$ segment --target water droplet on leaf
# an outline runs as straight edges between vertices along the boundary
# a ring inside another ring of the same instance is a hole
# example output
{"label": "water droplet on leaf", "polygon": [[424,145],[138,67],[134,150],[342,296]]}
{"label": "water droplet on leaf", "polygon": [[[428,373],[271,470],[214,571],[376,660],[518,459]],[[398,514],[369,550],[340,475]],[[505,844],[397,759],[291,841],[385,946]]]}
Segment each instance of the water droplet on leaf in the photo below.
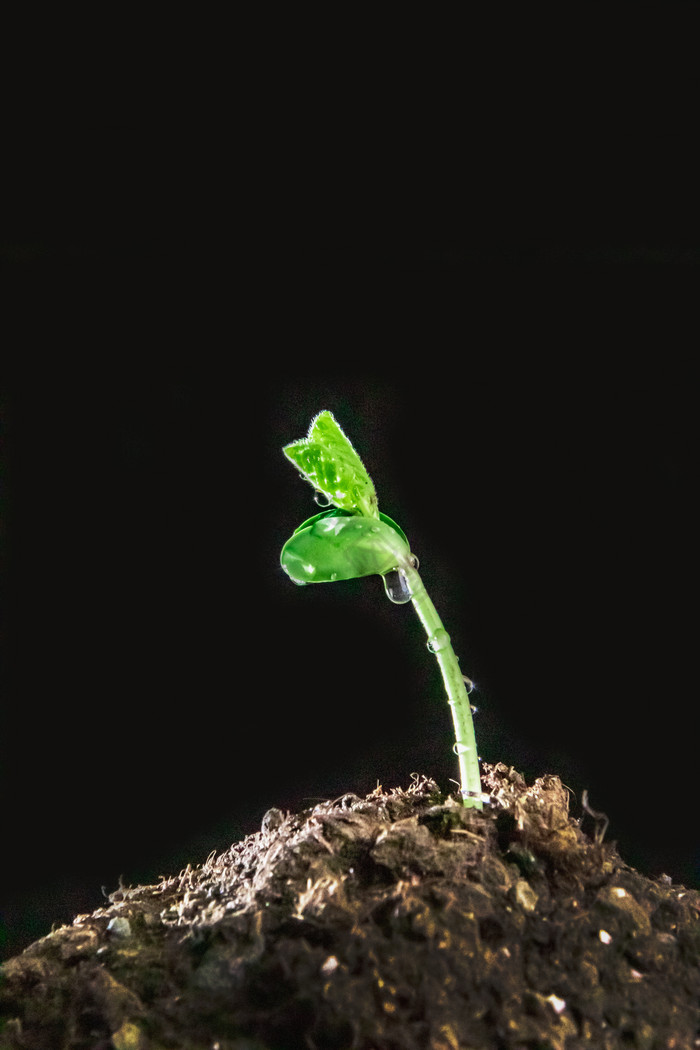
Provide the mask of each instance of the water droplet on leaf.
{"label": "water droplet on leaf", "polygon": [[332,501],[324,492],[317,491],[314,495],[313,499],[316,504],[323,508],[332,506]]}
{"label": "water droplet on leaf", "polygon": [[383,575],[384,588],[388,598],[396,604],[404,604],[410,601],[412,596],[404,572],[400,569],[396,569],[388,572]]}
{"label": "water droplet on leaf", "polygon": [[427,647],[431,652],[436,653],[446,648],[450,645],[450,637],[447,631],[443,628],[439,628],[435,632],[429,639],[427,643]]}
{"label": "water droplet on leaf", "polygon": [[458,742],[454,744],[452,750],[456,755],[460,755],[466,753],[471,749],[467,745]]}

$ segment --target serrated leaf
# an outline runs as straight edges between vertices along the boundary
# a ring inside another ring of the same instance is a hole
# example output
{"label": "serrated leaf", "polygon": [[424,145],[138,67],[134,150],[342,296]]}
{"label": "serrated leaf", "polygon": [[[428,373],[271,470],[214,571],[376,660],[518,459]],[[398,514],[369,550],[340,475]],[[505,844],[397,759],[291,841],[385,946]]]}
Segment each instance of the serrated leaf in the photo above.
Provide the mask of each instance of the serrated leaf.
{"label": "serrated leaf", "polygon": [[317,491],[321,493],[337,507],[353,513],[376,519],[378,515],[377,498],[374,485],[359,456],[329,410],[323,410],[312,420],[307,437],[291,443],[283,448],[283,452]]}

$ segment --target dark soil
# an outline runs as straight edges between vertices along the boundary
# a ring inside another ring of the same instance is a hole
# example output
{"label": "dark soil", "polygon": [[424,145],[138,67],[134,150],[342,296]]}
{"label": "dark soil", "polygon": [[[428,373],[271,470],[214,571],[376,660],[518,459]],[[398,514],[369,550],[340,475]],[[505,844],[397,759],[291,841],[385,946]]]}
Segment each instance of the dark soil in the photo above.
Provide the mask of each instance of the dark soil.
{"label": "dark soil", "polygon": [[417,776],[408,790],[375,791],[364,800],[350,794],[295,815],[269,810],[260,832],[156,885],[118,889],[107,906],[55,931],[3,965],[0,989],[0,1049],[7,1050],[363,1050],[689,1050],[700,1045],[700,892],[644,877],[621,861],[613,844],[601,842],[603,825],[588,814],[583,821],[569,817],[568,793],[556,776],[544,776],[530,788],[513,768],[484,765],[484,787],[494,801],[481,812],[466,809],[429,779]]}

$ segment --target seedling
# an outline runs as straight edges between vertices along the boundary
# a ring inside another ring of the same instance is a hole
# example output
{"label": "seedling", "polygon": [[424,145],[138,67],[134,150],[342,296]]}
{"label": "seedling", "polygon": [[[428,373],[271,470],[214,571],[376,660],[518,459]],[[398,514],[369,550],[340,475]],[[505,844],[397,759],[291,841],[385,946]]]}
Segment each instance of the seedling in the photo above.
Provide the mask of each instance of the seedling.
{"label": "seedling", "polygon": [[417,571],[418,563],[401,528],[390,518],[379,511],[374,485],[357,453],[330,411],[322,411],[312,420],[307,437],[286,445],[282,450],[316,491],[316,501],[329,508],[302,523],[283,547],[281,554],[281,566],[296,584],[340,581],[375,574],[382,575],[387,596],[398,605],[411,601],[426,631],[428,648],[437,657],[452,714],[456,740],[453,749],[458,758],[464,806],[481,809],[483,799],[471,708],[464,678],[447,633]]}

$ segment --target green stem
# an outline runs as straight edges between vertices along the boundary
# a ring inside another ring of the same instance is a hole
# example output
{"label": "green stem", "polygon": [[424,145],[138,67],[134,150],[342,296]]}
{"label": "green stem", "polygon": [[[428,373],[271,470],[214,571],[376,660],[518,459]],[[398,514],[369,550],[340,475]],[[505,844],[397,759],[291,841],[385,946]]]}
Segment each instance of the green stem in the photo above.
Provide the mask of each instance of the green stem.
{"label": "green stem", "polygon": [[483,809],[479,764],[470,702],[460,667],[447,633],[416,569],[412,566],[403,564],[401,570],[405,576],[411,595],[411,599],[428,637],[428,646],[436,656],[443,678],[453,719],[456,740],[454,750],[458,757],[462,794],[465,807]]}

